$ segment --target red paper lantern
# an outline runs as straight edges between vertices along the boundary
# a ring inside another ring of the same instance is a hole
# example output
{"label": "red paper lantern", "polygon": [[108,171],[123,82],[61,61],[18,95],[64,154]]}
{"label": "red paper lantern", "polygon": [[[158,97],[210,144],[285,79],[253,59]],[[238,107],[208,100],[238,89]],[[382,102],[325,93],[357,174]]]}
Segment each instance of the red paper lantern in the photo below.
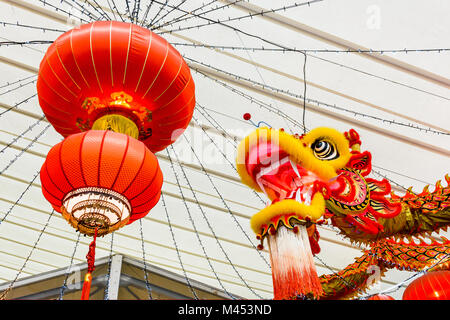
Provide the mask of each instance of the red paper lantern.
{"label": "red paper lantern", "polygon": [[379,294],[372,296],[366,300],[395,300],[394,298],[388,295],[382,294]]}
{"label": "red paper lantern", "polygon": [[49,47],[40,65],[37,86],[39,102],[47,118],[57,131],[65,137],[75,133],[92,129],[108,129],[118,118],[108,117],[112,115],[121,116],[135,124],[137,137],[153,152],[162,150],[173,142],[184,130],[190,122],[195,104],[195,86],[188,66],[180,54],[164,39],[149,30],[134,24],[112,21],[97,21],[74,29],[63,34]]}
{"label": "red paper lantern", "polygon": [[72,135],[54,146],[50,151],[41,169],[40,176],[43,194],[57,212],[62,213],[64,218],[74,227],[84,234],[94,235],[96,227],[99,235],[109,233],[146,215],[158,202],[161,192],[163,177],[156,157],[143,143],[126,135],[109,131],[90,130],[86,132]]}
{"label": "red paper lantern", "polygon": [[403,294],[403,300],[450,300],[450,271],[437,271],[429,272],[422,276],[411,282],[405,290]]}

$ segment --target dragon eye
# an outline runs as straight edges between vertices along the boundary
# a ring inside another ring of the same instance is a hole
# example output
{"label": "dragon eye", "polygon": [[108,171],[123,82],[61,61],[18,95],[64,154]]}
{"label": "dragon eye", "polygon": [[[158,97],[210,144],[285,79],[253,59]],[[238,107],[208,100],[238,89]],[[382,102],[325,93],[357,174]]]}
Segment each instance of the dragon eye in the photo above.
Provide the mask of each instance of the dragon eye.
{"label": "dragon eye", "polygon": [[321,140],[319,139],[314,142],[311,147],[316,158],[323,160],[331,160],[335,159],[339,157],[339,154],[335,147],[332,143],[325,140]]}

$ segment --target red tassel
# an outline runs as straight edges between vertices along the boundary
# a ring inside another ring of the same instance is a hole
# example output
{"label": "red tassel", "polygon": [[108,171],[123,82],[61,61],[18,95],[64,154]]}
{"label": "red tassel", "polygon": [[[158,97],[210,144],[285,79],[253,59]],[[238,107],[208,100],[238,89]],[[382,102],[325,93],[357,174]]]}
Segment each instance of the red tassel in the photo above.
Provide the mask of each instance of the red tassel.
{"label": "red tassel", "polygon": [[89,271],[85,276],[83,285],[82,290],[81,296],[81,300],[89,300],[90,290],[92,279],[92,275]]}
{"label": "red tassel", "polygon": [[87,273],[86,273],[82,289],[81,298],[81,300],[89,300],[90,290],[92,279],[92,273],[95,269],[94,262],[95,264],[95,252],[97,233],[97,227],[95,230],[93,241],[90,243],[89,248],[88,254],[86,255],[88,266]]}

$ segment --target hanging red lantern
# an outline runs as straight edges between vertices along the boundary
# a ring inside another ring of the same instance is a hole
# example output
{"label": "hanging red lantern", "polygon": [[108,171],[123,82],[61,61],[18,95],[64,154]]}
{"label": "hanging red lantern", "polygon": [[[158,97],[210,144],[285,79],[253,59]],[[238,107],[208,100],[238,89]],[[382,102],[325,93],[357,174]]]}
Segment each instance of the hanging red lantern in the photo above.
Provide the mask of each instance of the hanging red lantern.
{"label": "hanging red lantern", "polygon": [[62,34],[48,49],[40,65],[37,86],[39,102],[47,118],[57,131],[65,137],[90,129],[111,130],[128,134],[142,141],[153,153],[162,150],[176,140],[190,122],[195,104],[195,86],[188,66],[178,51],[171,46],[167,41],[149,30],[134,24],[114,21],[98,21],[93,23],[86,24]]}
{"label": "hanging red lantern", "polygon": [[429,272],[411,282],[405,290],[403,294],[403,300],[450,300],[450,271],[446,270],[444,271],[435,271]]}
{"label": "hanging red lantern", "polygon": [[378,295],[374,295],[367,299],[368,300],[395,300],[394,298],[388,295],[382,294],[376,294]]}
{"label": "hanging red lantern", "polygon": [[153,153],[148,150],[143,143],[126,135],[109,131],[92,130],[72,135],[54,146],[49,152],[40,173],[43,194],[56,211],[60,212],[71,225],[83,234],[93,235],[97,232],[99,236],[109,233],[146,215],[156,204],[160,197],[163,178],[157,159]]}

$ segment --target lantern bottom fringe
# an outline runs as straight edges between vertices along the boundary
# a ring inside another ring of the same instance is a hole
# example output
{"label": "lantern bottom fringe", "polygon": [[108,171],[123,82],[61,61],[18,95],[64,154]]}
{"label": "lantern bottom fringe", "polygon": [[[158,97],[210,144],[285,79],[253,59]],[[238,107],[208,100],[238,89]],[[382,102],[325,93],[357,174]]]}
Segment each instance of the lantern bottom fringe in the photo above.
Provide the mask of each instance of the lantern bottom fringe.
{"label": "lantern bottom fringe", "polygon": [[[64,219],[73,227],[78,231],[85,235],[92,236],[94,235],[94,229],[92,228],[87,227],[79,223],[79,221],[68,212],[64,206],[62,206],[60,210]],[[128,224],[129,220],[129,217],[128,217],[113,225],[109,225],[108,228],[102,228],[97,231],[99,236],[103,236],[117,230],[118,229]]]}

